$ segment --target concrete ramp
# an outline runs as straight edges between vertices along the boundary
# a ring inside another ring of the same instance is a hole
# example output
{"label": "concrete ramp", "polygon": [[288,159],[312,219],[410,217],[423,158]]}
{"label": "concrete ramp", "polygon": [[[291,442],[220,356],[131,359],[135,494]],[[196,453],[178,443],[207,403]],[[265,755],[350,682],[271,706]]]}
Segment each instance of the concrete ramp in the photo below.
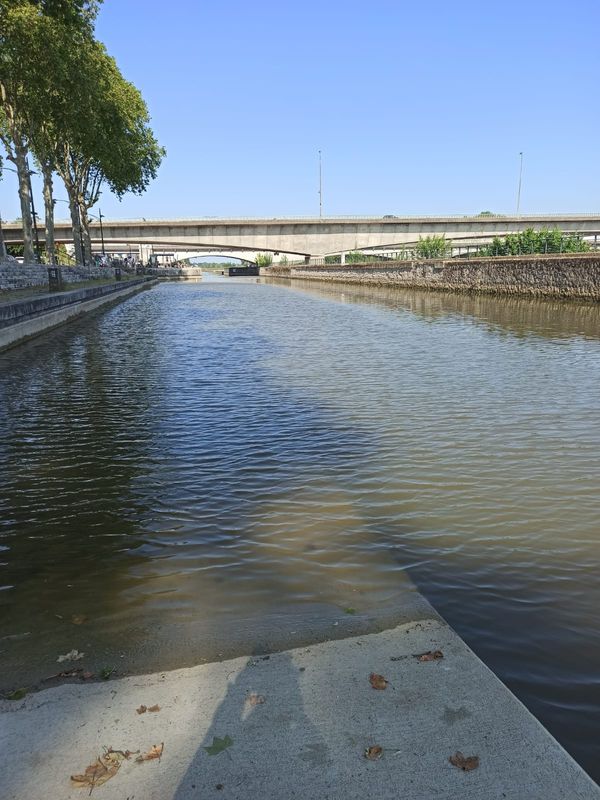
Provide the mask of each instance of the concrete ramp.
{"label": "concrete ramp", "polygon": [[[386,632],[319,644],[267,656],[257,655],[165,673],[100,682],[64,685],[15,701],[2,702],[0,722],[0,796],[5,800],[66,800],[91,796],[108,800],[190,800],[194,798],[335,800],[401,798],[405,800],[589,800],[600,798],[600,790],[528,711],[441,620],[434,619],[406,624]],[[105,784],[75,788],[69,776],[83,773],[106,748],[162,755],[142,762],[115,754],[118,770]],[[448,760],[458,752],[479,759],[456,762],[474,768],[465,771]],[[417,656],[432,651],[432,655],[421,661]]]}

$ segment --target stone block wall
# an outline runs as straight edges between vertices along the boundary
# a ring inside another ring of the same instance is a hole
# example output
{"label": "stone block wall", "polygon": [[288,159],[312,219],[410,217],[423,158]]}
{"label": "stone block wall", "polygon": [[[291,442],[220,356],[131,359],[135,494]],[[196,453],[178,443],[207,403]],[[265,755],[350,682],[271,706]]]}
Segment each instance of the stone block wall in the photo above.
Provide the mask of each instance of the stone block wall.
{"label": "stone block wall", "polygon": [[600,299],[600,253],[541,255],[493,258],[387,262],[383,264],[357,264],[347,265],[278,267],[262,270],[261,274],[270,276],[412,288],[499,294]]}
{"label": "stone block wall", "polygon": [[[48,285],[48,273],[47,266],[35,264],[24,265],[13,262],[1,262],[0,267],[0,292],[30,288]],[[100,278],[114,278],[114,269],[105,267],[73,267],[61,266],[63,281],[68,284],[73,284],[88,280],[94,280]]]}

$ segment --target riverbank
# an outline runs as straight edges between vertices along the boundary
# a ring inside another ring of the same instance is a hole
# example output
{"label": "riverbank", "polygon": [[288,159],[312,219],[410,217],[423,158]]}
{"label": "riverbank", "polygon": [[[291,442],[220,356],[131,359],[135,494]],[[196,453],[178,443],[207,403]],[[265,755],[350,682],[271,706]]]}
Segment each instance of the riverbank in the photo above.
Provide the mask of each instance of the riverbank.
{"label": "riverbank", "polygon": [[272,266],[261,270],[261,276],[286,278],[446,291],[521,296],[600,300],[600,254],[595,253],[461,259],[410,260],[390,262],[329,265]]}
{"label": "riverbank", "polygon": [[[69,777],[83,772],[106,750],[161,753],[146,763],[116,755],[119,771],[104,785],[96,788],[106,800],[137,796],[150,800],[186,800],[199,797],[250,798],[408,798],[422,800],[435,796],[453,799],[542,797],[548,800],[598,800],[600,790],[540,724],[434,612],[429,619],[402,625],[392,630],[265,655],[260,654],[174,671],[97,683],[65,685],[17,700],[1,702],[0,794],[7,800],[81,797],[81,790]],[[459,751],[469,759],[466,771],[448,761]]]}
{"label": "riverbank", "polygon": [[0,352],[91,311],[107,304],[117,302],[143,289],[148,288],[157,282],[146,277],[132,280],[109,283],[63,292],[36,294],[17,300],[0,303]]}
{"label": "riverbank", "polygon": [[[13,262],[0,262],[0,302],[2,302],[3,293],[29,289],[39,290],[49,286],[48,265],[42,264],[21,264]],[[60,265],[62,282],[69,285],[81,284],[93,280],[104,280],[108,278],[115,279],[115,272],[114,268],[101,267],[94,265],[80,265],[74,266]]]}

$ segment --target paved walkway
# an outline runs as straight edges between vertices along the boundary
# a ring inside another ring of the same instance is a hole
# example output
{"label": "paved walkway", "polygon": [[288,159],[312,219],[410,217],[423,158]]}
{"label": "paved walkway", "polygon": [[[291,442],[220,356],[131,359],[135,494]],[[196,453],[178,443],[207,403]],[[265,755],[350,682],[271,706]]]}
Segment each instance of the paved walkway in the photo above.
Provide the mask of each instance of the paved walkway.
{"label": "paved walkway", "polygon": [[[108,782],[93,787],[92,796],[109,800],[190,800],[199,798],[359,800],[391,798],[406,800],[585,800],[600,800],[600,790],[557,743],[445,623],[434,619],[402,625],[390,631],[300,648],[265,657],[252,656],[165,673],[104,682],[66,685],[0,705],[0,797],[4,800],[65,800],[88,797],[90,787],[74,788],[69,776],[84,772],[106,748],[147,752],[164,744],[161,757],[141,763],[112,754],[119,769]],[[458,751],[479,758],[479,766],[466,772],[448,761]],[[389,682],[384,690],[371,688],[371,673],[380,674]],[[414,655],[441,649],[444,657],[422,662]],[[383,748],[382,757],[369,761],[364,750],[377,746]],[[137,713],[138,708],[157,704],[161,710]]]}

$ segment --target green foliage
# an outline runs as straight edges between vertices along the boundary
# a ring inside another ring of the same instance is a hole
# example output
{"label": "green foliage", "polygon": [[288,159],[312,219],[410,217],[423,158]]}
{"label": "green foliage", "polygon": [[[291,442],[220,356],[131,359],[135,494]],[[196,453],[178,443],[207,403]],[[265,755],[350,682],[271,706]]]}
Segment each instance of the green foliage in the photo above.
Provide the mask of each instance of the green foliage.
{"label": "green foliage", "polygon": [[287,266],[288,262],[288,259],[287,255],[283,255],[280,259],[279,264],[281,266]]}
{"label": "green foliage", "polygon": [[[164,153],[150,129],[148,111],[140,92],[125,79],[103,45],[94,39],[94,22],[101,0],[0,0],[0,138],[11,160],[24,172],[24,158],[29,149],[48,175],[57,170],[64,181],[73,206],[78,206],[85,233],[89,240],[89,223],[86,211],[97,202],[103,182],[120,198],[125,192],[142,193],[156,174]],[[24,217],[24,227],[30,228],[30,219]],[[28,203],[22,198],[23,215]]]}
{"label": "green foliage", "polygon": [[[345,258],[345,263],[350,264],[368,263],[381,261],[386,259],[380,255],[372,254],[366,254],[360,251],[351,251],[346,253]],[[341,264],[341,255],[331,255],[329,256],[325,256],[324,261],[325,264]]]}
{"label": "green foliage", "polygon": [[273,261],[273,257],[272,253],[266,252],[264,253],[257,253],[255,258],[255,262],[257,266],[262,267],[270,267]]}
{"label": "green foliage", "polygon": [[56,245],[56,259],[58,264],[62,264],[67,265],[72,263],[73,259],[69,256],[65,245],[61,243]]}
{"label": "green foliage", "polygon": [[502,238],[496,236],[491,243],[479,249],[478,255],[485,256],[512,256],[528,254],[588,252],[591,245],[578,234],[564,234],[558,229],[543,229],[536,232],[532,227],[515,234],[509,234]]}
{"label": "green foliage", "polygon": [[108,680],[116,671],[115,667],[105,666],[107,667],[103,667],[100,671],[100,677],[104,680]]}
{"label": "green foliage", "polygon": [[28,688],[21,688],[14,691],[7,695],[7,700],[17,701],[23,699],[28,693]]}
{"label": "green foliage", "polygon": [[451,253],[452,243],[442,235],[439,236],[433,235],[424,238],[420,236],[415,248],[415,254],[416,258],[423,259],[444,258]]}
{"label": "green foliage", "polygon": [[225,737],[221,738],[213,736],[213,741],[212,745],[204,747],[205,751],[210,755],[218,755],[229,747],[233,745],[233,740],[229,735],[225,735]]}

